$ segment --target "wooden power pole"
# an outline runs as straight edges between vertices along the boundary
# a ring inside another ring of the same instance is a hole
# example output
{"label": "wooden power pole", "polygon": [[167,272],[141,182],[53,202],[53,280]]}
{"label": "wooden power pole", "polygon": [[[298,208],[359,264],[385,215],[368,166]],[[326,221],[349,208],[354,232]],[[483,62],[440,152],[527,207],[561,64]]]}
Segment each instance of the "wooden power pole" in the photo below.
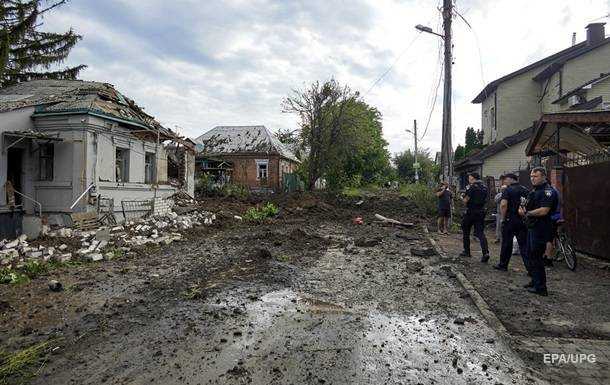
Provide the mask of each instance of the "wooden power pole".
{"label": "wooden power pole", "polygon": [[444,60],[444,85],[443,108],[442,135],[441,162],[442,174],[442,178],[453,185],[452,129],[451,107],[452,103],[452,44],[451,27],[453,12],[453,7],[452,0],[443,0]]}
{"label": "wooden power pole", "polygon": [[417,123],[416,119],[415,121],[414,119],[414,129],[413,133],[414,137],[414,164],[415,178],[415,182],[417,183],[419,179],[419,164],[417,160],[418,148],[417,124]]}

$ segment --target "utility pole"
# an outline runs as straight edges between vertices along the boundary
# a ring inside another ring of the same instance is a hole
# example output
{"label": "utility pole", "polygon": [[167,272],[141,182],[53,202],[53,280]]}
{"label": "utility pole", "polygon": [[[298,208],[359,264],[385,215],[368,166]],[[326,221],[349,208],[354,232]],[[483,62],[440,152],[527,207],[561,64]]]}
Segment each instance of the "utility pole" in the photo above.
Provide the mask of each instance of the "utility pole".
{"label": "utility pole", "polygon": [[418,147],[417,126],[417,122],[418,121],[414,120],[414,129],[413,133],[414,137],[414,150],[415,148],[414,157],[414,161],[415,179],[416,183],[418,182],[419,178],[419,174],[418,172],[419,168],[419,164],[417,160]]}
{"label": "utility pole", "polygon": [[452,138],[452,129],[451,125],[452,121],[451,115],[452,93],[452,43],[451,28],[453,12],[453,7],[452,0],[443,0],[443,21],[444,57],[444,86],[443,109],[442,138],[441,158],[442,178],[452,185],[453,181]]}

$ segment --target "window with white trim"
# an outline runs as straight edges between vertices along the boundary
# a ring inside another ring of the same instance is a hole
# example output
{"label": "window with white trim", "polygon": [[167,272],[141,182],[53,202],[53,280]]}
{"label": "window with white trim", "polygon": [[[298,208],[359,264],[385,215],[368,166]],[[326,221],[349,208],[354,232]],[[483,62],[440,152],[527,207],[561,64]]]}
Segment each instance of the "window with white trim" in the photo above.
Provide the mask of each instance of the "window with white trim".
{"label": "window with white trim", "polygon": [[257,180],[266,179],[268,178],[268,160],[256,160],[257,178]]}

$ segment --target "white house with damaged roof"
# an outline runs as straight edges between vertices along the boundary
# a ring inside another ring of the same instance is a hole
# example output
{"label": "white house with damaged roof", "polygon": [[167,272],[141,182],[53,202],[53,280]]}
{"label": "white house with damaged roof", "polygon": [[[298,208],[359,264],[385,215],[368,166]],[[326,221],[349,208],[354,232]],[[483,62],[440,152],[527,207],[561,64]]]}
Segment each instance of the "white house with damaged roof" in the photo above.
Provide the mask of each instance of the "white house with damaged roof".
{"label": "white house with damaged roof", "polygon": [[73,80],[35,80],[0,89],[0,226],[1,236],[7,236],[16,228],[8,218],[15,218],[19,212],[48,215],[54,219],[73,212],[89,212],[99,210],[100,201],[113,206],[116,214],[120,217],[123,201],[144,200],[172,195],[181,187],[192,194],[193,181],[177,181],[171,185],[168,179],[167,151],[163,144],[169,141],[180,147],[191,147],[191,172],[188,178],[193,179],[194,147],[160,124],[133,101],[127,98],[108,83]]}
{"label": "white house with damaged roof", "polygon": [[533,158],[525,153],[529,143],[544,116],[568,112],[573,113],[577,111],[610,110],[610,38],[606,38],[604,23],[591,23],[586,28],[586,40],[531,64],[489,83],[471,102],[481,105],[481,126],[484,133],[484,148],[479,152],[454,164],[455,170],[463,180],[467,172],[476,171],[484,177],[492,177],[496,179],[503,173],[519,171],[528,167]]}

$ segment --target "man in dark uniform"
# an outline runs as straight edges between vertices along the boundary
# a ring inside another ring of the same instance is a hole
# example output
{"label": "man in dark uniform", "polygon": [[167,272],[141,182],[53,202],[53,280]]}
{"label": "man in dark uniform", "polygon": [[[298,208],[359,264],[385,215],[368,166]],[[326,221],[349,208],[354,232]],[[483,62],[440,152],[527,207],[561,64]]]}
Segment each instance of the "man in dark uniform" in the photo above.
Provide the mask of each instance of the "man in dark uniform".
{"label": "man in dark uniform", "polygon": [[528,229],[527,240],[527,254],[532,281],[525,286],[529,292],[544,296],[548,295],[546,284],[546,275],[543,258],[547,242],[552,238],[552,221],[551,216],[556,210],[558,203],[557,191],[548,183],[546,176],[546,169],[539,167],[532,169],[530,177],[534,189],[529,193],[525,207],[519,207],[519,214],[525,218],[525,222]]}
{"label": "man in dark uniform", "polygon": [[471,229],[474,225],[474,234],[479,239],[483,256],[481,262],[486,263],[489,259],[489,251],[487,241],[484,232],[485,206],[488,198],[488,189],[481,181],[478,173],[470,173],[468,176],[469,185],[467,187],[466,191],[462,196],[462,201],[466,204],[467,209],[462,220],[463,244],[464,251],[459,255],[462,257],[470,257],[470,237]]}
{"label": "man in dark uniform", "polygon": [[493,267],[498,270],[506,271],[512,254],[513,246],[513,238],[516,237],[525,268],[529,271],[528,262],[526,253],[527,229],[522,218],[519,214],[519,208],[528,195],[528,190],[523,186],[518,183],[518,178],[514,173],[509,173],[504,176],[507,186],[502,193],[500,204],[500,214],[502,218],[502,240],[500,256],[500,262]]}

